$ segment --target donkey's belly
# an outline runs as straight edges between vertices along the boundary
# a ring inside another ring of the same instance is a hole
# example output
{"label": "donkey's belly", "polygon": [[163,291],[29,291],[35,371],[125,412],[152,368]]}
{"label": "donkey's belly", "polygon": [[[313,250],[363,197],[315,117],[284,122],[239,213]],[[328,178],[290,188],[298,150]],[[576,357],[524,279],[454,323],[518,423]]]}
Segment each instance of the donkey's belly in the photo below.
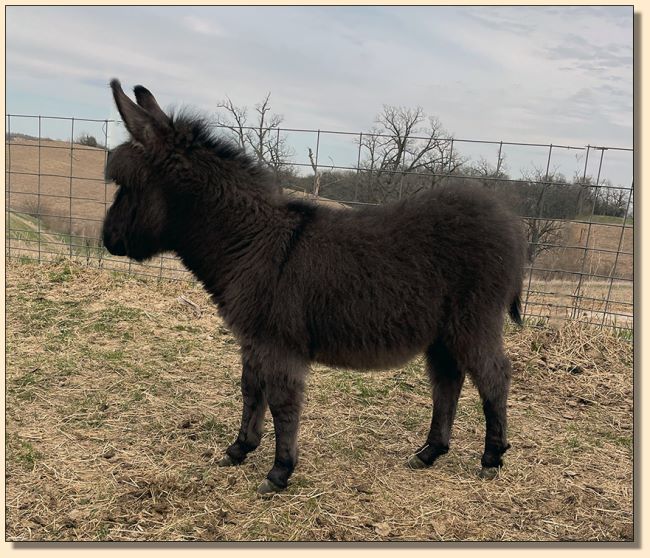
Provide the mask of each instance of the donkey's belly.
{"label": "donkey's belly", "polygon": [[339,348],[329,347],[315,352],[312,359],[318,362],[330,366],[345,368],[366,370],[369,369],[384,369],[402,366],[412,359],[426,350],[426,346],[412,346],[388,350],[389,349],[371,348],[365,349]]}
{"label": "donkey's belly", "polygon": [[[317,320],[312,320],[308,327],[310,355],[313,360],[332,366],[361,369],[380,369],[396,367],[404,364],[427,349],[429,345],[435,341],[438,325],[431,315],[409,311],[408,306],[396,304],[397,308],[392,313],[387,309],[375,308],[368,313],[357,312],[353,313],[334,312]],[[359,317],[355,321],[350,316]]]}

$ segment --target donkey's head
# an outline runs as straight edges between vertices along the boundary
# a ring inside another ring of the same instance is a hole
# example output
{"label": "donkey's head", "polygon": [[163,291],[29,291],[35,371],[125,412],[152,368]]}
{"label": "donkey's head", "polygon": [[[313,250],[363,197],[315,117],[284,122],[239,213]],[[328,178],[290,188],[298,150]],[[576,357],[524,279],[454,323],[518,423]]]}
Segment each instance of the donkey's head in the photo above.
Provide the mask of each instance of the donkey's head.
{"label": "donkey's head", "polygon": [[[106,168],[106,178],[115,182],[118,188],[114,201],[107,214],[103,229],[103,243],[111,254],[128,256],[140,262],[165,251],[178,251],[188,225],[195,222],[197,214],[224,202],[228,199],[227,193],[247,196],[256,203],[277,202],[282,189],[273,182],[268,170],[230,141],[213,136],[208,121],[186,113],[171,117],[164,113],[149,90],[141,86],[134,87],[136,103],[125,95],[118,80],[111,80],[111,87],[118,110],[130,135],[130,140],[120,145],[110,152]],[[210,222],[214,224],[217,220],[212,216]]]}
{"label": "donkey's head", "polygon": [[114,201],[107,214],[103,228],[103,242],[108,251],[115,255],[126,255],[138,261],[142,261],[164,251],[173,249],[171,239],[173,235],[169,223],[171,198],[169,185],[174,181],[174,165],[169,162],[174,150],[174,127],[171,120],[162,110],[151,93],[143,86],[135,86],[134,91],[137,104],[125,95],[118,80],[113,79],[111,85],[117,107],[131,138],[110,152],[106,168],[106,178],[115,182],[118,188]]}

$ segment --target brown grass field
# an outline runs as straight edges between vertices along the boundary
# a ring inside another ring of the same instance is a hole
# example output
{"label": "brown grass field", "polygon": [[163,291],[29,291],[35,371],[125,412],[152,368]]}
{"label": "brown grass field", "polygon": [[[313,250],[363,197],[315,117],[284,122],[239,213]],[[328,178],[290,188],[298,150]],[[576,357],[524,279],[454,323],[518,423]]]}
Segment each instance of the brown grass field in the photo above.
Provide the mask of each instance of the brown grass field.
{"label": "brown grass field", "polygon": [[273,460],[273,434],[269,420],[262,445],[241,467],[222,469],[216,463],[238,429],[240,410],[238,346],[196,283],[159,281],[98,270],[66,260],[43,264],[7,263],[6,487],[6,538],[12,541],[633,541],[633,346],[617,330],[592,328],[572,321],[557,327],[507,328],[505,341],[515,369],[509,407],[511,448],[500,476],[489,482],[478,477],[484,425],[480,402],[474,386],[467,384],[461,398],[450,451],[432,469],[413,471],[404,466],[407,458],[425,438],[430,420],[430,393],[421,359],[402,368],[363,374],[315,365],[310,376],[300,435],[301,459],[287,491],[265,500],[254,493]]}

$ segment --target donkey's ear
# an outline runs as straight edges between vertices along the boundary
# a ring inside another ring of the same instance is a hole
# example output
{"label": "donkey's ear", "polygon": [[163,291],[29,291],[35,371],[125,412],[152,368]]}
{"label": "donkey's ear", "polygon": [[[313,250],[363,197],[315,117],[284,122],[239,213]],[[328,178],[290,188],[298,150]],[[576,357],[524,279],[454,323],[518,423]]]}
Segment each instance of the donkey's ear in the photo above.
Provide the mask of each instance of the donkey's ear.
{"label": "donkey's ear", "polygon": [[171,122],[169,118],[160,107],[153,95],[150,91],[141,85],[134,86],[134,92],[136,99],[138,105],[142,107],[153,116],[153,117],[164,125],[169,125]]}
{"label": "donkey's ear", "polygon": [[164,121],[158,118],[142,107],[133,102],[123,91],[119,80],[113,79],[110,83],[116,105],[127,129],[134,139],[146,146],[151,147],[163,140],[164,137],[170,128],[169,120]]}

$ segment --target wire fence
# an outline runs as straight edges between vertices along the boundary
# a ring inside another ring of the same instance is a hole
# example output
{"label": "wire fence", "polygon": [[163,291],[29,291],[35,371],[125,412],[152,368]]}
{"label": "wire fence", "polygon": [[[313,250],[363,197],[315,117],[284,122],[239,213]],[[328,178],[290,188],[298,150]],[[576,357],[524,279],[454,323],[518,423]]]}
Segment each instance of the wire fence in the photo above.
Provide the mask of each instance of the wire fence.
{"label": "wire fence", "polygon": [[[288,128],[266,130],[258,155],[271,166],[289,196],[306,196],[320,203],[353,206],[377,204],[409,196],[450,179],[472,181],[492,190],[525,219],[529,245],[523,309],[526,321],[536,324],[572,319],[629,333],[633,328],[633,152],[632,148],[588,145],[580,146],[436,137],[433,143],[431,136],[400,138],[389,134]],[[47,261],[65,256],[109,270],[164,279],[190,281],[194,279],[175,256],[167,254],[142,264],[108,254],[101,244],[101,225],[114,196],[115,185],[104,180],[104,169],[111,137],[120,126],[118,121],[7,114],[6,123],[6,255],[9,259]],[[245,146],[243,134],[256,129],[222,126],[222,132]],[[406,147],[395,160],[394,145]],[[519,168],[516,176],[508,169]]]}

